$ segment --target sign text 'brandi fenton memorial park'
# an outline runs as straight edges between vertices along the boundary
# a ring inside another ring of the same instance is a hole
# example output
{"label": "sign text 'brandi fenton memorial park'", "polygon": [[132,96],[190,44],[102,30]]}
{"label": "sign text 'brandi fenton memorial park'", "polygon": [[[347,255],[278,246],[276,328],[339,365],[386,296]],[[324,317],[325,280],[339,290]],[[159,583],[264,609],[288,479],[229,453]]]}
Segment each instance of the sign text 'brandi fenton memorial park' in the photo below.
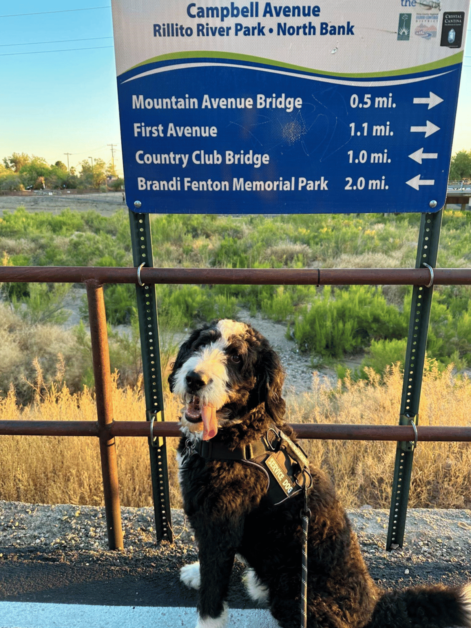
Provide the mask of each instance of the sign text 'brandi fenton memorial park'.
{"label": "sign text 'brandi fenton memorial park'", "polygon": [[146,213],[312,213],[423,212],[439,211],[445,202],[470,0],[320,0],[318,4],[259,2],[131,0],[112,0],[126,194],[130,210]]}

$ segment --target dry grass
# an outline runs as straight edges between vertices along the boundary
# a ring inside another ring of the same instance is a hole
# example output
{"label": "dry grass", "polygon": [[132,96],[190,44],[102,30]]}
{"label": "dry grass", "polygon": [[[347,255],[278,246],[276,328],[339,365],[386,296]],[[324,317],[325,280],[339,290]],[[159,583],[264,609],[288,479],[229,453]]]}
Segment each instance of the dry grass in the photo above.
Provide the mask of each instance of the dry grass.
{"label": "dry grass", "polygon": [[[5,436],[0,438],[0,458],[2,462],[2,472],[0,476],[0,500],[40,503],[66,503],[99,505],[103,503],[101,471],[98,442],[96,438],[76,437],[31,437]],[[96,421],[96,412],[94,396],[89,389],[73,394],[64,386],[60,389],[53,384],[45,393],[41,382],[37,382],[36,397],[34,403],[22,408],[18,406],[13,389],[0,402],[0,420],[45,420]],[[121,503],[125,506],[152,506],[148,449],[147,440],[140,438],[120,438],[117,443]],[[144,396],[141,389],[118,388],[116,375],[113,379],[113,407],[115,420],[144,420],[145,414]],[[169,459],[173,504],[178,505],[179,496],[177,487],[175,453],[176,439],[168,439]],[[171,421],[176,413],[174,399],[167,399],[167,406]]]}
{"label": "dry grass", "polygon": [[[347,380],[343,391],[322,385],[318,376],[314,375],[312,392],[291,399],[288,408],[290,422],[336,423],[398,425],[402,387],[402,373],[397,365],[386,370],[383,385],[378,375],[370,371],[370,379],[356,382]],[[396,448],[396,443],[387,442],[337,441],[307,441],[306,445],[312,462],[328,471],[335,482],[340,498],[346,507],[352,508],[366,504],[380,508],[389,507]],[[409,503],[411,507],[466,508],[471,507],[471,449],[467,443],[419,443],[414,459],[413,477]],[[427,362],[423,384],[419,416],[421,425],[467,426],[471,425],[471,380],[454,376],[451,367],[440,373],[434,362]]]}
{"label": "dry grass", "polygon": [[[102,488],[97,439],[48,437],[0,437],[0,458],[3,464],[0,479],[0,500],[48,503],[102,504]],[[402,382],[401,373],[396,366],[387,371],[384,384],[372,373],[369,381],[347,382],[345,389],[327,387],[315,374],[312,392],[288,398],[288,418],[290,422],[377,424],[397,424]],[[368,504],[377,507],[389,507],[396,444],[392,443],[375,443],[328,441],[305,441],[312,463],[325,468],[335,481],[340,498],[348,508]],[[471,449],[467,444],[420,443],[415,456],[410,505],[416,507],[467,508],[471,506]],[[450,368],[441,374],[430,362],[425,374],[422,396],[421,424],[469,426],[471,413],[471,380],[456,378]],[[34,402],[25,408],[18,407],[13,390],[0,401],[0,420],[96,420],[94,398],[89,390],[73,394],[66,388],[59,389],[52,385],[44,393],[44,386],[38,386]],[[151,506],[151,496],[147,440],[135,438],[121,438],[117,442],[121,501],[126,506]],[[116,376],[113,381],[113,407],[116,420],[142,420],[144,416],[144,401],[141,389],[118,388]],[[175,458],[176,439],[168,439],[171,497],[173,506],[180,506]],[[166,420],[176,420],[181,404],[168,393],[166,399]]]}

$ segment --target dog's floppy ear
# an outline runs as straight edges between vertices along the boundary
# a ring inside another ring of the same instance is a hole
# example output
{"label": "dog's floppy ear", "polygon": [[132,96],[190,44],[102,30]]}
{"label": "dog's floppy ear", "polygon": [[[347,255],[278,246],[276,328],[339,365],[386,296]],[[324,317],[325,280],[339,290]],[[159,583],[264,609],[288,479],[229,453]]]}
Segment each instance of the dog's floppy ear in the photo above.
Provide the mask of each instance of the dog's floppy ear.
{"label": "dog's floppy ear", "polygon": [[271,417],[275,423],[282,423],[285,414],[286,406],[285,402],[282,396],[282,389],[285,377],[285,373],[283,369],[278,354],[271,347],[266,339],[263,339],[261,349],[257,363],[257,382],[256,391],[258,395],[259,402],[265,402],[265,407],[267,412]]}

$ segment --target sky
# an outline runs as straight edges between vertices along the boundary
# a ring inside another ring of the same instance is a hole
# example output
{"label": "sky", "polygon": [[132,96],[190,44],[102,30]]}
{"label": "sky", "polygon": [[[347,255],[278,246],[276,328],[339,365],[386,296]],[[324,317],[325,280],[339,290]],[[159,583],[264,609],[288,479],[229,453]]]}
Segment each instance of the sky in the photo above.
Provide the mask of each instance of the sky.
{"label": "sky", "polygon": [[[50,164],[60,160],[67,164],[67,153],[71,153],[69,160],[70,166],[76,166],[83,160],[92,157],[111,161],[111,147],[107,144],[114,144],[116,166],[122,171],[121,151],[111,8],[110,0],[18,0],[14,3],[9,0],[0,0],[0,159],[16,151],[45,157]],[[105,7],[96,9],[13,17],[1,17],[5,15],[90,8]]]}
{"label": "sky", "polygon": [[[0,159],[16,151],[41,156],[51,163],[60,160],[75,167],[84,159],[101,158],[109,162],[112,156],[110,144],[114,145],[115,164],[120,172],[122,167],[112,22],[110,0],[42,0],[19,0],[13,4],[10,0],[0,0]],[[468,27],[468,38],[456,124],[453,152],[471,149],[471,27]]]}

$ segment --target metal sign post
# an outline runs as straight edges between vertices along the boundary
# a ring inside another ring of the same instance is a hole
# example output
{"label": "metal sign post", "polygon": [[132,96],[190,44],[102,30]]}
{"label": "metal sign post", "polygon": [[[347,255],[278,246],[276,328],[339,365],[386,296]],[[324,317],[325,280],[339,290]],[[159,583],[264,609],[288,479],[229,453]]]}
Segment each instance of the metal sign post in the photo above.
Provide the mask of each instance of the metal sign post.
{"label": "metal sign post", "polygon": [[[416,262],[416,268],[428,267],[430,271],[430,283],[425,287],[416,285],[413,290],[405,365],[399,424],[417,426],[419,419],[418,415],[429,324],[433,293],[433,269],[436,265],[442,217],[442,211],[435,214],[423,214],[421,222]],[[397,446],[387,542],[388,551],[394,546],[402,547],[403,542],[414,452],[417,442],[399,442]]]}
{"label": "metal sign post", "polygon": [[[155,285],[145,285],[140,279],[140,274],[138,270],[139,283],[136,287],[136,294],[138,310],[141,346],[146,407],[146,417],[150,424],[149,435],[154,421],[164,421],[164,411],[160,356],[160,348],[155,289]],[[154,439],[149,437],[149,445],[153,498],[156,526],[157,541],[166,540],[173,542],[167,464],[167,454],[165,438]],[[129,212],[134,265],[139,271],[142,266],[153,267],[153,261],[151,235],[149,221],[149,215]]]}

